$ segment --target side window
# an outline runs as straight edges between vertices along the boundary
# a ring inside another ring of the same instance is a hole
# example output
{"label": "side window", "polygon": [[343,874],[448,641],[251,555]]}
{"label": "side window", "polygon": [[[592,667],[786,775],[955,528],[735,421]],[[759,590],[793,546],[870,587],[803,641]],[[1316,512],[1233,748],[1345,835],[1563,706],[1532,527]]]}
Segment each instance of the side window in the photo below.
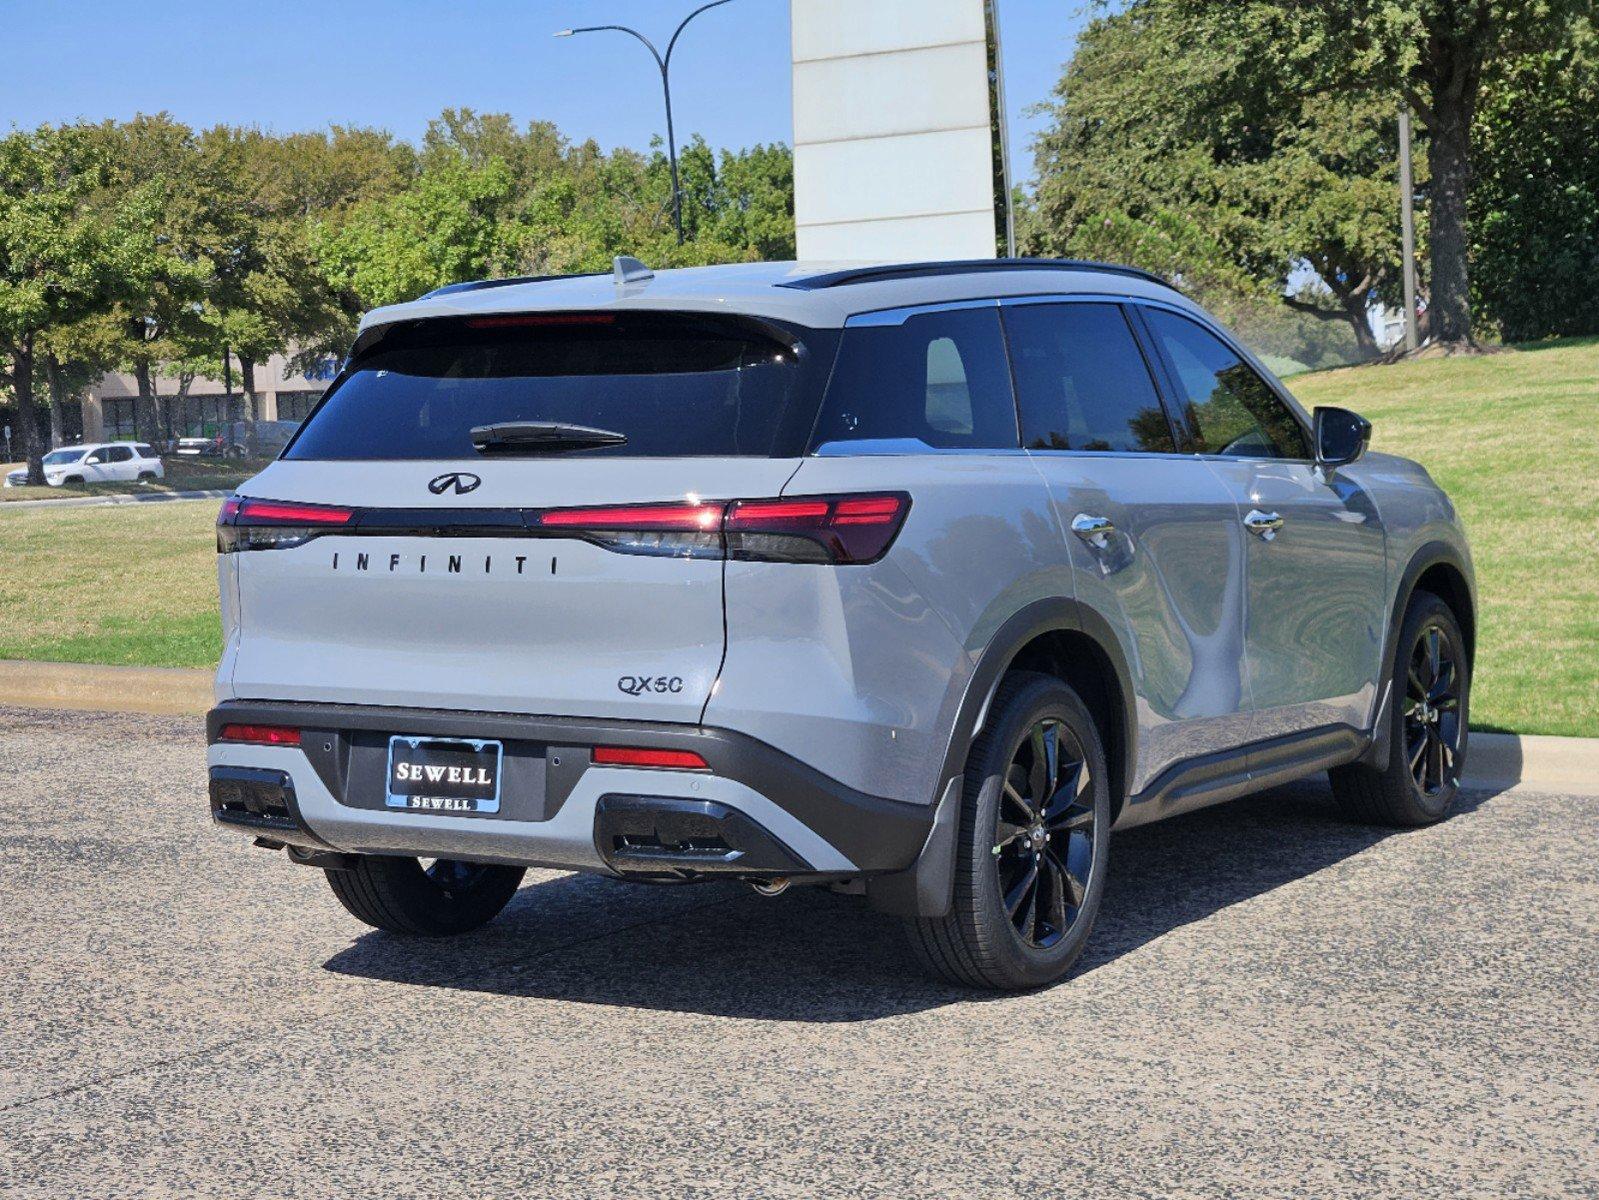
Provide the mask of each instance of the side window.
{"label": "side window", "polygon": [[1305,434],[1294,416],[1261,377],[1216,337],[1191,320],[1163,310],[1147,308],[1145,316],[1174,367],[1186,403],[1198,453],[1240,457],[1275,457],[1301,459],[1310,457]]}
{"label": "side window", "polygon": [[1170,427],[1147,365],[1119,305],[1099,303],[1020,304],[1006,309],[1004,316],[1021,413],[1023,445],[1030,449],[1171,453],[1175,450]]}
{"label": "side window", "polygon": [[915,314],[896,326],[854,326],[845,328],[812,443],[812,450],[839,443],[881,443],[883,450],[1016,448],[1018,441],[1013,396],[997,308],[982,307]]}
{"label": "side window", "polygon": [[105,452],[108,462],[117,463],[130,461],[133,456],[132,450],[124,445],[109,447]]}
{"label": "side window", "polygon": [[84,460],[85,465],[98,465],[108,462],[108,450],[101,449],[91,452]]}
{"label": "side window", "polygon": [[152,458],[157,457],[152,446],[145,444],[140,444],[135,447],[136,456],[142,458]]}

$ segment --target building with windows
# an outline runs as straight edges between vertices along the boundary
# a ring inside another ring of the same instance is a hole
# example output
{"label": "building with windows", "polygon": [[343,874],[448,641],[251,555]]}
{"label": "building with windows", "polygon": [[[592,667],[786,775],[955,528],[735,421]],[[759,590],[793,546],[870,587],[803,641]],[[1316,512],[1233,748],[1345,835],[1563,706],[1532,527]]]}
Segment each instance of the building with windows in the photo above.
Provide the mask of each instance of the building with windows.
{"label": "building with windows", "polygon": [[99,380],[64,416],[63,431],[67,441],[142,440],[161,444],[182,437],[211,436],[230,420],[303,420],[338,370],[336,361],[329,359],[308,372],[291,369],[285,356],[275,356],[256,366],[255,412],[248,412],[237,373],[230,386],[222,379],[198,377],[186,381],[164,375],[155,379],[155,428],[140,428],[137,407],[138,386],[132,373],[111,373]]}

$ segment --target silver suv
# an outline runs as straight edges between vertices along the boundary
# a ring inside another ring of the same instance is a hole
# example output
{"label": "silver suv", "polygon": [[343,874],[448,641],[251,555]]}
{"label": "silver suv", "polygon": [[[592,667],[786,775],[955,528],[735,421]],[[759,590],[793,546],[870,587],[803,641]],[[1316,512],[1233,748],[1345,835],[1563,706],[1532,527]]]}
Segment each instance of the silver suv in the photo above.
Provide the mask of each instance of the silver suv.
{"label": "silver suv", "polygon": [[401,934],[441,935],[477,928],[505,907],[530,864],[660,882],[734,877],[768,894],[802,884],[849,890],[904,920],[921,959],[943,978],[994,989],[1042,985],[1068,971],[1093,926],[1108,868],[1109,833],[1323,771],[1358,818],[1413,826],[1441,819],[1455,795],[1464,753],[1475,603],[1469,552],[1452,504],[1416,463],[1365,451],[1370,425],[1340,408],[1306,413],[1260,363],[1183,295],[1135,269],[1022,259],[827,270],[775,263],[652,273],[624,258],[613,275],[463,284],[367,316],[346,367],[282,455],[224,505],[217,531],[226,644],[207,728],[214,818],[325,872],[335,895],[363,922]]}

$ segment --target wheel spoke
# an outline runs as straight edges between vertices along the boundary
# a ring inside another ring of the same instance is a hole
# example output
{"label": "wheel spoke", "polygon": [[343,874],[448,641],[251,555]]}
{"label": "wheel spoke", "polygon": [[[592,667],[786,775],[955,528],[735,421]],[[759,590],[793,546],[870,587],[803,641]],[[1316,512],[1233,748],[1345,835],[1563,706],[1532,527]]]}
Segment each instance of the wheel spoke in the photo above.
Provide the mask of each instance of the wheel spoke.
{"label": "wheel spoke", "polygon": [[1047,913],[1047,920],[1054,934],[1058,936],[1064,934],[1069,924],[1068,905],[1068,886],[1066,873],[1052,854],[1046,854],[1045,860],[1049,881],[1049,897]]}
{"label": "wheel spoke", "polygon": [[1430,673],[1430,682],[1437,683],[1442,671],[1441,656],[1441,632],[1436,626],[1428,629],[1425,635],[1426,651],[1427,660]]}
{"label": "wheel spoke", "polygon": [[1086,883],[1073,868],[1069,862],[1063,862],[1051,851],[1047,856],[1052,865],[1058,869],[1060,877],[1064,885],[1066,902],[1074,909],[1082,907],[1086,894]]}
{"label": "wheel spoke", "polygon": [[1408,766],[1412,776],[1420,787],[1425,789],[1424,778],[1424,760],[1429,740],[1425,727],[1418,735],[1414,746],[1408,749]]}
{"label": "wheel spoke", "polygon": [[1063,816],[1070,810],[1081,807],[1081,797],[1089,788],[1089,778],[1086,764],[1077,760],[1064,768],[1064,777],[1052,795],[1042,815],[1046,825],[1055,828]]}
{"label": "wheel spoke", "polygon": [[1434,786],[1427,790],[1434,791],[1442,789],[1444,785],[1444,751],[1442,739],[1435,727],[1429,731],[1428,774]]}
{"label": "wheel spoke", "polygon": [[[1007,778],[1002,787],[1002,798],[1008,800],[1018,808],[1028,823],[1037,815],[1034,806],[1027,797],[1023,795],[1014,782]],[[1021,773],[1019,767],[1012,767],[1013,772]]]}
{"label": "wheel spoke", "polygon": [[1022,876],[1005,894],[1004,903],[1008,914],[1014,922],[1019,910],[1036,889],[1036,884],[1038,877],[1038,866],[1036,860],[1030,862]]}
{"label": "wheel spoke", "polygon": [[1005,847],[1013,843],[1028,832],[1028,826],[1015,824],[1000,818],[997,823],[996,842],[993,848],[993,854],[997,856],[1002,852]]}
{"label": "wheel spoke", "polygon": [[1030,734],[1032,762],[1029,778],[1029,789],[1038,808],[1042,809],[1053,790],[1058,771],[1058,727],[1047,721],[1040,721],[1033,728]]}

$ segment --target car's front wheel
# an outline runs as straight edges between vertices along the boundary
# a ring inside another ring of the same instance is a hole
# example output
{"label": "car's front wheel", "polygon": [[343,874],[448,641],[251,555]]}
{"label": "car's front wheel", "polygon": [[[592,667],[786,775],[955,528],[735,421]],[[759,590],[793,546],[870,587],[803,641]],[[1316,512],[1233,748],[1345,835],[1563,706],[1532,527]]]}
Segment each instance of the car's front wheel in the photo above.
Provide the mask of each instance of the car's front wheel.
{"label": "car's front wheel", "polygon": [[1389,763],[1384,771],[1356,763],[1328,772],[1336,801],[1354,818],[1373,823],[1412,828],[1436,822],[1446,815],[1458,792],[1467,747],[1470,667],[1461,630],[1452,610],[1438,596],[1418,591],[1409,603],[1392,665]]}
{"label": "car's front wheel", "polygon": [[525,873],[523,868],[440,859],[427,862],[410,857],[358,856],[352,868],[325,871],[331,890],[351,914],[372,927],[395,933],[422,936],[443,936],[468,932],[490,922],[513,897]]}
{"label": "car's front wheel", "polygon": [[1055,677],[1019,671],[1006,678],[994,698],[985,730],[973,744],[966,769],[951,912],[941,918],[908,921],[911,944],[925,968],[954,984],[995,989],[1040,987],[1063,978],[1080,956],[1096,918],[1104,885],[1110,821],[1110,793],[1104,750],[1094,721],[1076,693]]}

